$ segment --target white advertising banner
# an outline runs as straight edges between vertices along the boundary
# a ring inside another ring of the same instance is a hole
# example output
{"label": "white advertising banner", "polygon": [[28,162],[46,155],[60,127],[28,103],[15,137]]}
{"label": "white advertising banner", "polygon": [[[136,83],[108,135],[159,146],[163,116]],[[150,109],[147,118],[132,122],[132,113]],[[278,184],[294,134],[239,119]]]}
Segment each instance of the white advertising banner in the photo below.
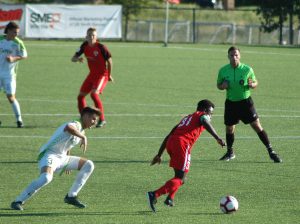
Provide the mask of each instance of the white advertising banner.
{"label": "white advertising banner", "polygon": [[75,5],[71,6],[63,5],[36,5],[28,4],[26,7],[26,29],[25,36],[29,38],[84,38],[86,34],[86,30],[90,27],[96,27],[99,38],[105,38],[112,39],[116,38],[118,39],[122,37],[122,33],[121,29],[122,25],[122,5]]}
{"label": "white advertising banner", "polygon": [[13,21],[20,25],[20,36],[24,36],[25,30],[25,5],[12,5],[0,4],[0,35],[3,34],[5,26],[11,21]]}

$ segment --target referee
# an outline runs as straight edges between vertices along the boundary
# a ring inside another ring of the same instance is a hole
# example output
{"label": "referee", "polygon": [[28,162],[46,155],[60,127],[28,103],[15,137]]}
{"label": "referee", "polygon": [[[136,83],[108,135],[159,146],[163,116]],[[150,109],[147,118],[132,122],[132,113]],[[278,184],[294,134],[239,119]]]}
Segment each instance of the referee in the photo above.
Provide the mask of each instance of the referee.
{"label": "referee", "polygon": [[250,89],[256,88],[258,84],[253,69],[249,66],[240,62],[240,52],[239,48],[233,46],[228,49],[228,58],[230,63],[222,67],[219,71],[217,81],[217,88],[221,90],[226,90],[226,96],[224,116],[224,122],[226,126],[226,135],[227,151],[224,156],[220,158],[220,160],[227,161],[231,160],[235,158],[234,150],[233,149],[235,125],[239,123],[240,119],[245,124],[250,124],[267,150],[271,159],[276,163],[281,163],[282,161],[278,155],[273,149],[266,132],[261,125],[259,118],[254,106],[254,103],[251,97],[251,93]]}

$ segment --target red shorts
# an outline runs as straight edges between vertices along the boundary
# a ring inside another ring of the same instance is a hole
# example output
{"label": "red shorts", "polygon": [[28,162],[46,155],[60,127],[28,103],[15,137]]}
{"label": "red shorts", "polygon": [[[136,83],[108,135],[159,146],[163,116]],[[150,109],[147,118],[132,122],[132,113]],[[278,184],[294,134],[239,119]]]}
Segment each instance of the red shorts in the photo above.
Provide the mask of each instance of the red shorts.
{"label": "red shorts", "polygon": [[170,156],[170,159],[169,166],[175,169],[180,170],[181,170],[187,173],[189,171],[191,158],[191,146],[183,141],[177,138],[174,138],[170,137],[167,142],[166,149],[167,147],[167,151]]}
{"label": "red shorts", "polygon": [[102,75],[98,76],[89,74],[84,81],[80,89],[81,92],[88,93],[92,91],[90,90],[97,90],[97,93],[102,93],[108,81],[108,75]]}

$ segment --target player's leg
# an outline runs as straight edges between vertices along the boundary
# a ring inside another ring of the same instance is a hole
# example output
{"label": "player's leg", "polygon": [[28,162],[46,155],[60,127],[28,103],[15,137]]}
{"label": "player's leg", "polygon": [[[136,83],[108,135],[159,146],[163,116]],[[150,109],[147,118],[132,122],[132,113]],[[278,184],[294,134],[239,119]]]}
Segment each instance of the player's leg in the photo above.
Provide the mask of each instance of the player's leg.
{"label": "player's leg", "polygon": [[21,113],[20,105],[18,101],[15,96],[16,90],[16,81],[14,78],[4,79],[4,85],[7,98],[11,105],[16,119],[18,129],[23,127],[23,123]]}
{"label": "player's leg", "polygon": [[224,123],[226,126],[226,141],[227,151],[220,159],[220,160],[227,161],[231,160],[235,158],[234,150],[233,149],[234,137],[235,125],[238,123],[239,119],[237,109],[238,111],[238,106],[237,104],[228,100],[226,100],[225,103],[224,122]]}
{"label": "player's leg", "polygon": [[66,170],[79,170],[79,172],[74,182],[64,200],[66,203],[71,204],[79,208],[85,208],[86,206],[80,202],[77,198],[77,196],[80,191],[92,173],[94,169],[94,165],[92,161],[87,159],[74,156],[70,156],[68,162],[65,167]]}
{"label": "player's leg", "polygon": [[190,155],[190,145],[181,144],[181,141],[175,142],[175,140],[172,144],[168,142],[167,150],[170,156],[170,165],[174,170],[175,174],[174,177],[169,180],[161,187],[154,191],[147,192],[149,206],[154,213],[156,210],[154,205],[156,204],[157,200],[161,195],[168,194],[167,198],[164,203],[169,206],[173,206],[174,204],[173,202],[175,195],[179,188],[183,183],[185,176],[189,169],[191,156]]}
{"label": "player's leg", "polygon": [[86,92],[80,92],[77,97],[78,106],[78,110],[80,114],[81,112],[87,105],[85,97],[87,94]]}
{"label": "player's leg", "polygon": [[11,203],[11,208],[17,210],[23,210],[22,205],[37,192],[43,187],[50,183],[52,181],[53,177],[53,170],[51,167],[45,166],[43,168],[42,166],[41,172],[38,178],[29,184],[27,188]]}
{"label": "player's leg", "polygon": [[174,206],[174,201],[175,195],[179,189],[181,185],[183,185],[184,184],[187,173],[187,171],[185,172],[181,170],[174,169],[174,171],[175,175],[173,179],[172,178],[169,184],[170,184],[170,189],[169,194],[164,202],[165,205],[172,207]]}
{"label": "player's leg", "polygon": [[96,127],[100,128],[105,126],[106,124],[106,122],[104,114],[104,110],[102,102],[97,91],[98,90],[92,90],[90,95],[92,99],[94,102],[95,107],[99,109],[101,112],[101,116],[100,114],[99,120],[96,126]]}
{"label": "player's leg", "polygon": [[276,163],[281,163],[282,161],[282,160],[279,156],[273,149],[269,139],[268,136],[267,132],[265,131],[261,125],[259,118],[256,118],[258,119],[254,121],[250,123],[250,124],[253,129],[257,134],[262,143],[264,144],[268,152],[271,159]]}
{"label": "player's leg", "polygon": [[85,97],[91,90],[92,88],[91,76],[89,74],[84,81],[81,86],[80,91],[77,97],[78,107],[79,113],[81,113],[81,112],[87,105]]}
{"label": "player's leg", "polygon": [[241,114],[241,120],[246,124],[250,124],[250,125],[257,134],[262,143],[264,144],[268,152],[270,157],[274,162],[278,163],[282,162],[282,161],[274,150],[273,150],[267,134],[264,130],[261,124],[257,113],[255,108],[254,103],[251,97],[248,98],[248,99],[244,101],[244,105],[241,106],[244,108]]}
{"label": "player's leg", "polygon": [[94,81],[93,86],[93,88],[91,92],[91,97],[94,102],[95,107],[99,109],[100,109],[101,113],[98,124],[97,123],[96,127],[102,127],[106,125],[106,122],[104,114],[104,108],[101,100],[99,96],[99,94],[102,94],[108,82],[108,76],[104,75],[105,76],[102,76],[98,79]]}

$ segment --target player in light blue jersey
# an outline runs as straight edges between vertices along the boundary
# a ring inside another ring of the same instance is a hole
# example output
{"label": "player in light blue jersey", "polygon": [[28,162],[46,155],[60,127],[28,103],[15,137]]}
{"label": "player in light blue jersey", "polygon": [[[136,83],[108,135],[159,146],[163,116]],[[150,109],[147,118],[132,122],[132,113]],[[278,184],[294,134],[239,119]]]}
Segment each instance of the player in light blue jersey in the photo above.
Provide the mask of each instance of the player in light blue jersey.
{"label": "player in light blue jersey", "polygon": [[23,59],[27,58],[27,53],[26,49],[22,40],[17,37],[19,33],[20,29],[18,25],[14,22],[9,22],[6,26],[4,31],[4,35],[0,35],[0,90],[4,88],[7,98],[11,104],[16,118],[18,128],[23,128],[23,123],[21,115],[21,111],[19,103],[16,97],[16,72],[19,61]]}
{"label": "player in light blue jersey", "polygon": [[41,147],[40,152],[38,157],[40,173],[39,177],[30,184],[28,186],[11,204],[11,208],[15,210],[23,210],[22,205],[38,191],[52,181],[54,172],[62,174],[66,171],[67,175],[71,170],[80,170],[74,182],[64,200],[65,203],[73,205],[79,208],[85,208],[86,206],[78,200],[77,195],[82,188],[93,171],[94,165],[92,161],[78,156],[70,156],[70,150],[79,143],[85,153],[87,146],[87,139],[85,135],[84,130],[92,127],[96,125],[99,117],[101,114],[100,110],[88,107],[87,107],[82,110],[80,120],[65,123],[58,128],[47,143]]}

